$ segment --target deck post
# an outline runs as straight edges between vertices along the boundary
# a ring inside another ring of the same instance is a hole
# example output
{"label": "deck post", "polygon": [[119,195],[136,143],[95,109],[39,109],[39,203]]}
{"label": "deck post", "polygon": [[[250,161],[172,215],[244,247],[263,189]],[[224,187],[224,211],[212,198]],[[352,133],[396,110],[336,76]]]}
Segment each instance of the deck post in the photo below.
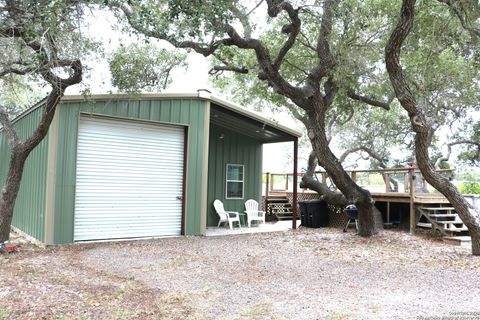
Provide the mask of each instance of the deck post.
{"label": "deck post", "polygon": [[387,223],[390,223],[391,218],[390,213],[390,201],[387,201]]}
{"label": "deck post", "polygon": [[412,169],[409,169],[409,174],[408,176],[409,180],[409,184],[410,204],[410,233],[413,234],[415,233],[416,223],[416,218],[414,202],[414,192],[415,194],[414,187],[415,189],[414,182],[414,168],[410,168]]}
{"label": "deck post", "polygon": [[390,179],[390,173],[385,173],[385,177],[386,193],[387,193],[391,192]]}
{"label": "deck post", "polygon": [[276,174],[272,173],[270,175],[270,184],[269,188],[271,188],[268,190],[273,191],[274,177],[274,175]]}
{"label": "deck post", "polygon": [[266,177],[265,194],[265,208],[264,206],[265,212],[268,212],[268,203],[269,187],[269,179],[270,173],[268,172],[266,173]]}
{"label": "deck post", "polygon": [[357,173],[354,171],[352,171],[351,174],[351,178],[355,183],[357,180]]}
{"label": "deck post", "polygon": [[297,180],[298,178],[297,173],[298,169],[297,167],[298,159],[298,138],[294,138],[294,144],[293,175],[293,196],[292,203],[293,209],[292,226],[293,230],[297,228],[296,222],[297,224],[298,208],[297,202],[298,200],[297,190],[298,186]]}

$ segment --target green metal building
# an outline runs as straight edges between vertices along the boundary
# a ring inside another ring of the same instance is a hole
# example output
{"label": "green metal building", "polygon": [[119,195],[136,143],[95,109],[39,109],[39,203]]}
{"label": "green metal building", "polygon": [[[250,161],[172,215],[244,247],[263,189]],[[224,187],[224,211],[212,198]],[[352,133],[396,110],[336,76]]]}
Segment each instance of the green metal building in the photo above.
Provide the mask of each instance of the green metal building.
{"label": "green metal building", "polygon": [[[62,99],[47,136],[28,158],[15,209],[13,226],[46,244],[58,244],[92,240],[205,234],[205,227],[217,225],[218,219],[211,205],[216,198],[222,200],[227,210],[242,212],[244,203],[247,199],[261,200],[262,144],[294,140],[295,147],[300,133],[277,124],[239,106],[213,97],[206,90],[193,94],[116,95],[78,96],[67,96]],[[41,116],[43,101],[15,119],[15,126],[21,136],[26,137],[33,131]],[[9,148],[7,138],[1,133],[0,142],[0,182],[4,183],[9,157]]]}

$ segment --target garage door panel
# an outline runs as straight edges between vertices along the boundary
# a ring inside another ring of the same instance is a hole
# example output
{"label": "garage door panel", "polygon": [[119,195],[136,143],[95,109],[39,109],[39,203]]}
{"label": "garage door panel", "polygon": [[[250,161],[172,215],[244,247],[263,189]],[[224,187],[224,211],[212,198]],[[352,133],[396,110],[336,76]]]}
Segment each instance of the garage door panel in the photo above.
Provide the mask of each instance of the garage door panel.
{"label": "garage door panel", "polygon": [[105,119],[81,117],[80,123],[77,156],[77,173],[74,236],[74,241],[139,237],[179,235],[181,231],[182,217],[182,203],[179,199],[182,195],[183,180],[184,136],[184,129],[180,127]]}

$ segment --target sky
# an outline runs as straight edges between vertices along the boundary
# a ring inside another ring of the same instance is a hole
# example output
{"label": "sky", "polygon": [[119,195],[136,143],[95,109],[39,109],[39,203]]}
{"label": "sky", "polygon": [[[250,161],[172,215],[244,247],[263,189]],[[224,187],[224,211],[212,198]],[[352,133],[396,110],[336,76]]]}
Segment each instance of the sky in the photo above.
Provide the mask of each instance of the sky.
{"label": "sky", "polygon": [[[80,94],[87,88],[93,94],[103,94],[117,91],[111,84],[111,78],[107,61],[108,57],[121,43],[125,45],[138,40],[120,32],[116,26],[116,18],[109,11],[97,11],[89,14],[87,22],[82,31],[92,36],[95,40],[100,42],[105,49],[106,58],[90,59],[83,63],[93,71],[87,72],[82,85],[68,88],[66,94]],[[162,92],[167,93],[196,93],[198,89],[207,89],[214,95],[233,102],[226,94],[215,90],[209,80],[209,64],[205,57],[196,53],[190,53],[187,59],[188,65],[187,69],[173,69],[172,74],[172,84]],[[263,161],[263,171],[276,173],[293,172],[293,143],[264,144]],[[261,116],[280,122],[284,125],[301,131],[302,127],[286,112],[281,114],[264,111]],[[160,47],[171,48],[169,44],[157,42]],[[299,168],[307,166],[300,161]],[[253,106],[248,107],[253,111]]]}

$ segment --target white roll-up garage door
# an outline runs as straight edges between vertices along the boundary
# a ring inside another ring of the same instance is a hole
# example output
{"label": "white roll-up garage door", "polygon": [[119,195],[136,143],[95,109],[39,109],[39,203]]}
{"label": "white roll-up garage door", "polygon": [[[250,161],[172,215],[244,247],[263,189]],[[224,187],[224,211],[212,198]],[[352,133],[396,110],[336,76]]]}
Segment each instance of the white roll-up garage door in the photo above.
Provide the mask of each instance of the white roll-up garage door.
{"label": "white roll-up garage door", "polygon": [[74,231],[74,241],[180,235],[182,220],[182,200],[184,145],[184,128],[172,126],[82,116],[79,123]]}

